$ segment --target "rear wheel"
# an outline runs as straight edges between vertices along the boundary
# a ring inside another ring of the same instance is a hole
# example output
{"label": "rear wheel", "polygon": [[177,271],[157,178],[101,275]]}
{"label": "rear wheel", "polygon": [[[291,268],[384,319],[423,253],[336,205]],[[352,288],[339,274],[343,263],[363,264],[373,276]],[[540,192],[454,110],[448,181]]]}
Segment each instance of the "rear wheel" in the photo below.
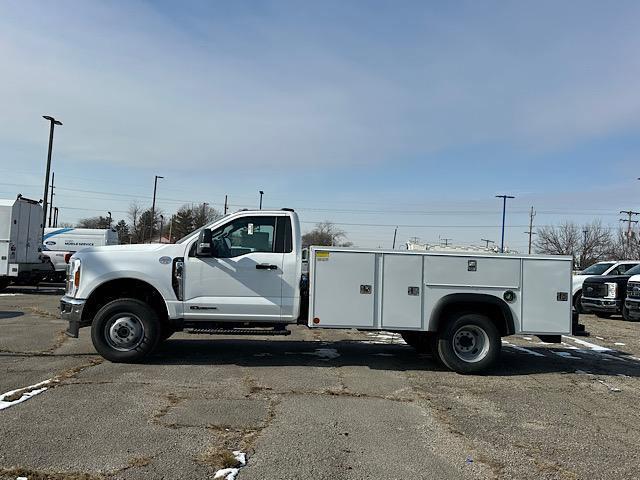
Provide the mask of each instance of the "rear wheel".
{"label": "rear wheel", "polygon": [[442,361],[448,368],[461,374],[477,373],[487,369],[496,362],[500,354],[501,346],[501,337],[494,323],[486,316],[480,314],[466,313],[459,316],[446,324],[443,331],[439,335],[437,343],[437,350]]}
{"label": "rear wheel", "polygon": [[610,318],[612,315],[612,313],[596,313],[595,315],[599,318],[606,319]]}
{"label": "rear wheel", "polygon": [[105,358],[113,362],[134,362],[139,361],[151,352],[159,342],[161,335],[160,323],[156,312],[145,303],[136,299],[119,299],[109,303],[100,309],[93,320],[91,334],[94,347]]}

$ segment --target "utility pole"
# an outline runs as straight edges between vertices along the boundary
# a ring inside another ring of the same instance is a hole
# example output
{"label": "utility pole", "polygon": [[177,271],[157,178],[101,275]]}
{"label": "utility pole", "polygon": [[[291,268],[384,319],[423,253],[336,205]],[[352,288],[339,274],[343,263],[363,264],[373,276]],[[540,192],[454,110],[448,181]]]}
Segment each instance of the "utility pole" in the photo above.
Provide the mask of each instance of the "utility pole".
{"label": "utility pole", "polygon": [[[150,239],[152,238],[153,234],[153,229],[155,225],[155,205],[156,199],[157,183],[158,179],[162,179],[165,177],[155,175],[154,185],[153,200],[152,205],[151,216]],[[144,227],[143,230],[143,242],[141,243],[144,243]]]}
{"label": "utility pole", "polygon": [[504,253],[504,237],[505,229],[506,207],[506,200],[515,198],[514,196],[506,195],[497,195],[494,197],[498,198],[502,198],[503,200],[503,204],[502,225],[501,246],[501,253]]}
{"label": "utility pole", "polygon": [[58,207],[54,207],[54,216],[53,227],[56,228],[57,228],[58,224]]}
{"label": "utility pole", "polygon": [[533,231],[533,220],[536,214],[533,207],[532,205],[530,212],[530,215],[529,230],[525,232],[524,233],[528,234],[529,238],[528,247],[528,253],[531,254],[532,244],[532,235],[536,233],[534,232]]}
{"label": "utility pole", "polygon": [[111,229],[112,219],[112,213],[109,211],[107,212],[109,216],[108,218],[109,220],[108,224],[108,228]]}
{"label": "utility pole", "polygon": [[204,226],[207,222],[206,213],[206,207],[210,204],[206,202],[203,202],[202,209],[203,224]]}
{"label": "utility pole", "polygon": [[228,195],[225,195],[224,208],[224,215],[228,214],[227,213],[228,205],[227,200],[228,202]]}
{"label": "utility pole", "polygon": [[164,219],[163,215],[160,215],[160,228],[159,243],[163,243],[162,239],[162,235],[164,223]]}
{"label": "utility pole", "polygon": [[398,226],[396,226],[394,231],[393,244],[392,249],[395,250],[396,240],[398,228]]}
{"label": "utility pole", "polygon": [[494,243],[496,242],[491,240],[485,239],[481,239],[481,241],[486,242],[486,248],[489,249],[489,245],[490,243]]}
{"label": "utility pole", "polygon": [[47,214],[47,208],[48,192],[50,171],[51,163],[54,129],[56,125],[62,126],[62,122],[58,121],[53,117],[46,115],[42,117],[50,122],[50,128],[48,150],[46,170],[45,181],[45,187],[43,199],[43,217],[42,228],[44,228],[46,224]]}
{"label": "utility pole", "polygon": [[633,211],[629,210],[630,211],[621,211],[618,213],[628,215],[628,219],[620,219],[621,222],[627,222],[627,253],[629,253],[631,241],[632,233],[632,226],[635,222],[636,225],[639,222],[636,220],[632,220],[632,216],[640,215],[640,212]]}
{"label": "utility pole", "polygon": [[48,227],[52,227],[52,220],[53,206],[54,188],[55,172],[52,172],[52,176],[50,188],[51,188],[50,200],[49,205],[49,210]]}
{"label": "utility pole", "polygon": [[259,209],[262,210],[262,200],[264,192],[261,189],[259,192],[260,196],[259,205]]}
{"label": "utility pole", "polygon": [[450,241],[452,241],[452,238],[441,238],[440,241],[442,243],[444,243],[444,246],[448,246]]}
{"label": "utility pole", "polygon": [[420,240],[419,237],[414,237],[416,236],[409,238],[409,240],[411,243],[418,244]]}

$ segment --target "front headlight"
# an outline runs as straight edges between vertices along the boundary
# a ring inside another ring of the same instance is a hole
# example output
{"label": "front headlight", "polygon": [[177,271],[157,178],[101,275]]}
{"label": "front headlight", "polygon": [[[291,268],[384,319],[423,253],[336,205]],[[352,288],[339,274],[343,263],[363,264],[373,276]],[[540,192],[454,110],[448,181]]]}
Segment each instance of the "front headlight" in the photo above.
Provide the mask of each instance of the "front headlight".
{"label": "front headlight", "polygon": [[616,298],[617,296],[617,291],[618,287],[617,283],[609,282],[604,283],[607,287],[607,294],[604,298]]}
{"label": "front headlight", "polygon": [[71,259],[70,263],[68,264],[67,271],[66,294],[74,298],[77,293],[80,282],[81,265],[81,261],[78,259]]}

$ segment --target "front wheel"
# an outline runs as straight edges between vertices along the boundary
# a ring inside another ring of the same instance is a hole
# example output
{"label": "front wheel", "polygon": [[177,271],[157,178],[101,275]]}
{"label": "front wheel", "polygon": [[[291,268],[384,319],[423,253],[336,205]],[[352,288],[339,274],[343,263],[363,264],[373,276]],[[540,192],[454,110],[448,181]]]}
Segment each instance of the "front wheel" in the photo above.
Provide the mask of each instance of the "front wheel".
{"label": "front wheel", "polygon": [[439,356],[444,364],[450,369],[459,373],[466,374],[477,373],[487,369],[497,361],[501,350],[501,337],[494,323],[485,315],[468,313],[462,314],[448,323],[438,337],[437,345]]}
{"label": "front wheel", "polygon": [[629,314],[629,309],[624,305],[622,311],[622,316],[625,321],[627,321],[636,322],[640,320],[638,317],[634,317]]}
{"label": "front wheel", "polygon": [[580,314],[581,314],[585,313],[584,309],[582,306],[581,300],[582,294],[582,290],[578,291],[574,297],[574,307],[576,311]]}
{"label": "front wheel", "polygon": [[156,312],[145,303],[136,299],[127,298],[112,301],[101,308],[96,315],[93,321],[91,330],[92,342],[98,353],[108,360],[115,362],[134,362],[139,361],[151,352],[159,342],[161,334],[160,323]]}

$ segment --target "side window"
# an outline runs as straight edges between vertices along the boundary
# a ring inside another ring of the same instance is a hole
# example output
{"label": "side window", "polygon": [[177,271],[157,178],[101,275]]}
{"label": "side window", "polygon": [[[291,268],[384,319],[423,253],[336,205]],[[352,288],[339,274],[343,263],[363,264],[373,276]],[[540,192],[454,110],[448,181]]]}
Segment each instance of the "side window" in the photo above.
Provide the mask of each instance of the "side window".
{"label": "side window", "polygon": [[212,232],[212,237],[215,256],[219,258],[230,258],[239,256],[254,252],[273,252],[275,240],[275,217],[246,217],[237,219]]}
{"label": "side window", "polygon": [[619,274],[624,274],[626,271],[635,266],[634,264],[621,264],[617,269],[619,272]]}
{"label": "side window", "polygon": [[290,217],[286,216],[280,216],[282,217],[277,217],[276,240],[275,252],[282,253],[288,253],[292,252],[293,248],[292,232],[291,223]]}
{"label": "side window", "polygon": [[620,265],[611,270],[608,274],[609,275],[620,275],[621,273],[621,265]]}

